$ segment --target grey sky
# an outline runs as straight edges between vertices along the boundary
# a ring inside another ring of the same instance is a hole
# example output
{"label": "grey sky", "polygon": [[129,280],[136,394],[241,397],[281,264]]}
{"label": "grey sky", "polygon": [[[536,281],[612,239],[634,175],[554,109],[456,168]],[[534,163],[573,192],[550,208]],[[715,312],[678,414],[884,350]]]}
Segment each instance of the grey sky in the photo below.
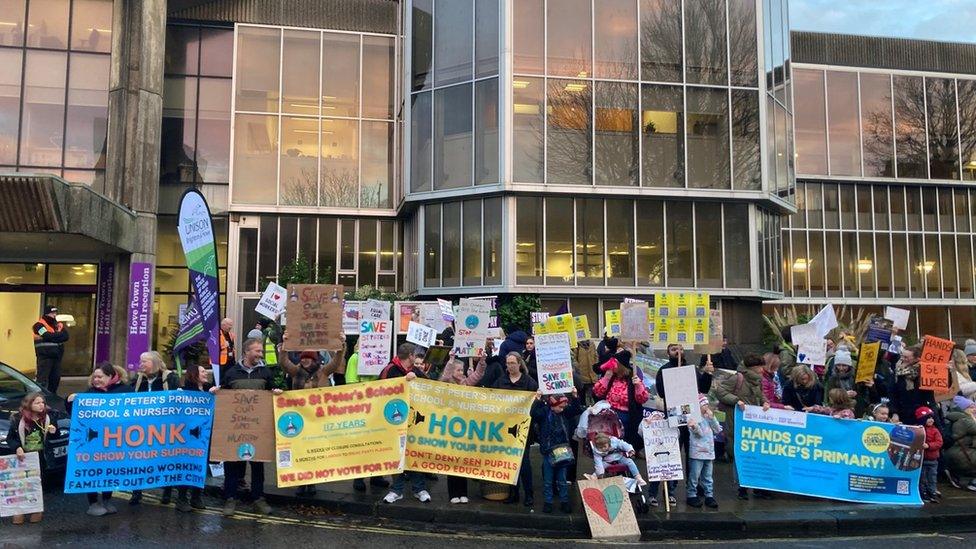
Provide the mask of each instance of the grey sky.
{"label": "grey sky", "polygon": [[976,42],[976,0],[790,0],[790,19],[791,29],[827,32],[962,42]]}

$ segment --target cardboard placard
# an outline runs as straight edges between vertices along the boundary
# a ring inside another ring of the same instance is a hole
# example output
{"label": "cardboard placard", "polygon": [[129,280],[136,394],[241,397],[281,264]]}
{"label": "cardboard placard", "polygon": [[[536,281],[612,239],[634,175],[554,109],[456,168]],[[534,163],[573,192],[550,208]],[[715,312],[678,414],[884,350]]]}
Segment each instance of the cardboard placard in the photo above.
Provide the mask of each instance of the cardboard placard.
{"label": "cardboard placard", "polygon": [[283,287],[273,282],[269,282],[267,287],[255,308],[256,312],[270,319],[274,320],[278,318],[285,309],[286,303],[286,289]]}
{"label": "cardboard placard", "polygon": [[406,341],[427,348],[431,347],[436,344],[437,331],[425,325],[411,321],[408,326]]}
{"label": "cardboard placard", "polygon": [[360,316],[362,320],[390,320],[390,302],[370,299],[361,305],[361,314]]}
{"label": "cardboard placard", "polygon": [[927,362],[945,364],[950,361],[952,351],[955,345],[953,341],[936,337],[929,335],[925,335],[923,340],[924,342],[920,362]]}
{"label": "cardboard placard", "polygon": [[569,393],[574,389],[569,334],[562,332],[556,333],[537,335],[535,339],[536,359],[538,372],[539,389],[543,394]]}
{"label": "cardboard placard", "polygon": [[378,375],[390,363],[393,341],[393,323],[389,320],[365,320],[360,323],[359,356],[358,370],[360,375]]}
{"label": "cardboard placard", "polygon": [[274,396],[270,391],[254,390],[233,390],[223,389],[216,393],[214,417],[210,447],[209,461],[237,461],[271,462],[274,458],[275,435],[273,401]]}
{"label": "cardboard placard", "polygon": [[906,330],[910,315],[910,310],[898,308],[896,307],[886,306],[884,314],[884,318],[891,320],[894,327],[900,330]]}
{"label": "cardboard placard", "polygon": [[881,342],[877,341],[870,343],[862,343],[859,353],[855,383],[860,383],[873,380],[880,351]]}
{"label": "cardboard placard", "polygon": [[653,420],[645,418],[640,428],[644,443],[648,480],[649,482],[679,480],[684,478],[679,442],[680,430],[676,427],[669,426],[667,420]]}
{"label": "cardboard placard", "polygon": [[924,390],[930,390],[938,394],[943,394],[948,393],[951,385],[949,375],[949,364],[938,362],[919,362],[919,389]]}
{"label": "cardboard placard", "polygon": [[668,424],[673,427],[688,425],[688,419],[692,418],[701,423],[702,419],[698,398],[696,367],[691,365],[661,369],[665,391],[666,414],[668,418]]}
{"label": "cardboard placard", "polygon": [[796,325],[791,327],[791,338],[796,350],[797,362],[801,364],[814,365],[822,365],[826,364],[826,341],[820,333],[821,328],[815,324],[809,323],[808,324]]}
{"label": "cardboard placard", "polygon": [[344,290],[343,285],[291,284],[288,290],[287,316],[290,322],[289,337],[283,344],[283,349],[287,351],[320,350],[328,350],[337,351],[342,349],[345,340],[343,328],[343,298]]}
{"label": "cardboard placard", "polygon": [[620,340],[625,341],[649,341],[651,337],[648,321],[648,304],[644,302],[621,303],[621,321]]}
{"label": "cardboard placard", "polygon": [[482,299],[461,299],[456,316],[456,326],[454,342],[454,354],[459,357],[478,356],[483,354],[488,334],[489,325],[490,302]]}
{"label": "cardboard placard", "polygon": [[639,541],[641,533],[631,504],[622,477],[616,476],[595,480],[582,479],[578,481],[581,498],[591,532],[591,536],[596,539]]}

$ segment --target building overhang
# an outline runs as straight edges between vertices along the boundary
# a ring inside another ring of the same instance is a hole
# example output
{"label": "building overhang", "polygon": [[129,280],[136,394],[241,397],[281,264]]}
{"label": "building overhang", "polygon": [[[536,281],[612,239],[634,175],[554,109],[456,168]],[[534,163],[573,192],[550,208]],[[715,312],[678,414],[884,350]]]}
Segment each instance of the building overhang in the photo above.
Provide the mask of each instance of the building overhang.
{"label": "building overhang", "polygon": [[48,260],[81,260],[135,252],[140,241],[136,213],[103,196],[85,185],[69,183],[55,176],[41,175],[12,174],[0,176],[0,256],[5,260],[23,261]]}

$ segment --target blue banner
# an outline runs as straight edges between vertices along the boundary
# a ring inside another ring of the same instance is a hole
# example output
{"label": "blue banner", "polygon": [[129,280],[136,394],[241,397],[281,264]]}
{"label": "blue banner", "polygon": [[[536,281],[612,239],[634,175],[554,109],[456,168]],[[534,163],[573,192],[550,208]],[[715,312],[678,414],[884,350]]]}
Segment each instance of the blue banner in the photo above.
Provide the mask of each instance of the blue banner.
{"label": "blue banner", "polygon": [[921,428],[857,420],[836,419],[828,416],[773,409],[763,412],[761,407],[747,406],[745,412],[735,409],[735,462],[740,486],[853,502],[920,505],[919,482],[923,451],[924,433]]}
{"label": "blue banner", "polygon": [[161,391],[141,393],[79,393],[73,403],[64,493],[141,490],[170,486],[203,486],[206,475],[208,450],[214,410],[214,396],[208,393],[193,391]]}

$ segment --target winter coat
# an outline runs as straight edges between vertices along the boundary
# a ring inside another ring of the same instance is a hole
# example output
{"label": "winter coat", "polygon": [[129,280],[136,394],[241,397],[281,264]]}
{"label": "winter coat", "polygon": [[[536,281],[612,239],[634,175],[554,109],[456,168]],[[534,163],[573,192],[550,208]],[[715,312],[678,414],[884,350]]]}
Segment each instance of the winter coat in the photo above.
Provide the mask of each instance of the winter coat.
{"label": "winter coat", "polygon": [[[737,362],[729,349],[725,348],[718,353],[710,354],[712,365],[716,368],[731,370],[735,370],[737,367]],[[707,359],[709,355],[702,354],[699,363],[699,368],[703,368],[707,363]]]}
{"label": "winter coat", "polygon": [[953,445],[945,451],[946,466],[953,472],[961,476],[976,477],[976,418],[957,408],[953,408],[947,413],[946,418],[951,427]]}
{"label": "winter coat", "polygon": [[584,384],[592,385],[598,381],[600,376],[593,370],[593,366],[597,364],[598,358],[597,349],[591,341],[583,340],[573,351],[573,357],[578,366],[577,370],[579,377],[579,381]]}
{"label": "winter coat", "polygon": [[516,352],[520,354],[523,354],[525,350],[525,344],[529,336],[523,330],[516,330],[507,336],[505,340],[501,344],[498,349],[498,353],[501,357],[505,357],[511,352]]}
{"label": "winter coat", "polygon": [[570,397],[567,407],[560,413],[555,413],[544,399],[534,401],[531,410],[531,417],[537,428],[537,438],[542,455],[546,455],[556,446],[569,443],[576,423],[573,419],[584,412],[577,398]]}
{"label": "winter coat", "polygon": [[[919,379],[909,380],[904,376],[898,376],[895,382],[891,396],[891,411],[898,414],[900,420],[905,423],[910,424],[916,424],[915,415],[915,410],[922,406],[926,406],[933,410],[937,408],[933,392],[916,388]],[[914,388],[908,389],[910,383]]]}
{"label": "winter coat", "polygon": [[590,442],[594,463],[594,467],[596,475],[603,475],[607,465],[612,465],[620,463],[626,458],[628,453],[634,452],[634,446],[613,436],[610,437],[610,446],[604,453],[597,449],[595,444]]}
{"label": "winter coat", "polygon": [[933,425],[929,426],[928,425],[924,426],[925,432],[925,441],[929,448],[924,449],[924,461],[935,461],[939,459],[940,451],[943,445],[943,439],[940,431],[937,425],[933,421]]}
{"label": "winter coat", "polygon": [[[666,369],[680,367],[676,358],[672,357],[667,364],[661,367],[656,374],[655,387],[657,394],[666,402],[663,372]],[[698,389],[699,394],[708,394],[711,389],[713,376],[697,368],[695,370]],[[683,366],[689,366],[688,362],[680,365]]]}
{"label": "winter coat", "polygon": [[529,375],[538,382],[538,377],[536,355],[535,351],[526,351],[521,352],[524,361],[525,361]]}
{"label": "winter coat", "polygon": [[[734,407],[740,400],[748,405],[762,405],[766,400],[762,390],[762,374],[740,366],[736,375],[729,376],[713,388],[713,394],[721,403],[729,407]],[[742,383],[738,382],[741,375]]]}
{"label": "winter coat", "polygon": [[519,378],[517,381],[513,382],[507,372],[497,379],[491,388],[510,390],[517,390],[535,392],[538,390],[538,385],[536,381],[524,373]]}
{"label": "winter coat", "polygon": [[777,398],[777,386],[776,373],[764,369],[762,372],[762,391],[764,396],[772,408],[783,408],[784,406],[778,396]]}
{"label": "winter coat", "polygon": [[850,367],[847,372],[841,373],[835,370],[834,371],[827,381],[825,390],[828,394],[832,388],[839,388],[845,391],[854,390],[854,370]]}
{"label": "winter coat", "polygon": [[792,407],[795,410],[800,411],[808,407],[821,405],[824,401],[824,391],[822,386],[816,381],[812,387],[797,387],[792,381],[788,381],[784,384],[782,401],[783,405]]}
{"label": "winter coat", "polygon": [[505,375],[505,362],[503,357],[500,355],[491,356],[486,359],[486,369],[479,386],[487,388],[492,388],[499,379]]}
{"label": "winter coat", "polygon": [[796,366],[796,357],[794,351],[784,346],[779,352],[780,366],[779,370],[780,378],[784,380],[790,379],[792,373]]}
{"label": "winter coat", "polygon": [[261,363],[249,371],[245,368],[240,361],[225,372],[220,381],[222,388],[236,390],[271,390],[277,388],[284,389],[276,385],[275,376],[272,370]]}
{"label": "winter coat", "polygon": [[159,372],[157,376],[151,378],[140,372],[137,376],[133,384],[133,392],[148,392],[153,391],[176,390],[181,387],[177,374],[174,372],[164,369]]}
{"label": "winter coat", "polygon": [[54,317],[48,316],[42,316],[37,322],[33,324],[32,329],[36,358],[57,359],[61,359],[64,353],[64,343],[69,340],[69,334],[67,329],[63,323],[57,321]]}
{"label": "winter coat", "polygon": [[[614,409],[625,412],[629,411],[631,400],[635,401],[637,404],[642,405],[648,400],[649,394],[643,383],[639,381],[635,384],[630,378],[619,378],[615,376],[604,376],[594,386],[593,391],[596,396],[607,400]],[[631,399],[631,391],[633,394]]]}
{"label": "winter coat", "polygon": [[23,448],[25,452],[42,451],[48,435],[46,428],[51,425],[57,427],[60,420],[69,417],[58,410],[48,409],[45,420],[38,423],[31,421],[25,422],[25,426],[21,427],[21,416],[19,412],[12,412],[10,418],[10,424],[7,434],[7,444],[10,449]]}
{"label": "winter coat", "polygon": [[714,416],[695,423],[694,427],[689,426],[689,449],[688,457],[692,459],[705,460],[715,460],[715,453],[714,436],[722,432],[722,428]]}

